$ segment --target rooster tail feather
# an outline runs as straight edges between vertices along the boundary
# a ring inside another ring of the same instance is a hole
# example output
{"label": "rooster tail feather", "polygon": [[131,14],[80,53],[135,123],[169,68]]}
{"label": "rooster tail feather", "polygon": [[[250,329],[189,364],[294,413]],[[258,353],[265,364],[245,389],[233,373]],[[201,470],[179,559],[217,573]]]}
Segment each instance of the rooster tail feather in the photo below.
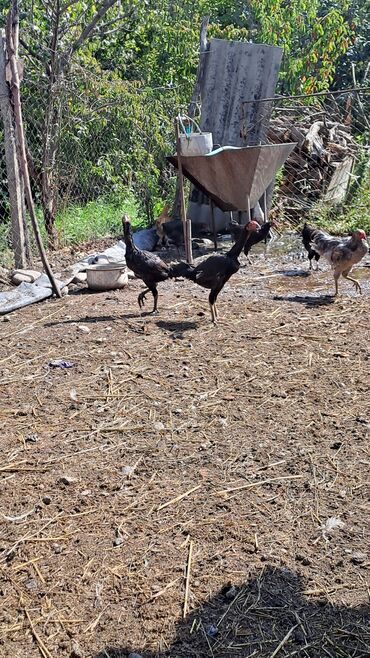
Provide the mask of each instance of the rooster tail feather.
{"label": "rooster tail feather", "polygon": [[327,235],[323,232],[319,231],[311,238],[310,247],[321,256],[325,255],[333,249],[337,245],[340,240]]}

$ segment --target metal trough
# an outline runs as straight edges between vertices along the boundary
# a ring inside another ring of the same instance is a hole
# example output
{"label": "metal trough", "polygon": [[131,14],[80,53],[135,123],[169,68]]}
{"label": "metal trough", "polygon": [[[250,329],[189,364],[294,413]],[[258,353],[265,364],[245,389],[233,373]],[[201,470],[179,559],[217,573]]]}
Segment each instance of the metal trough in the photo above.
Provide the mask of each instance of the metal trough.
{"label": "metal trough", "polygon": [[[180,156],[184,175],[199,189],[212,199],[219,208],[224,211],[245,211],[256,204],[273,179],[276,172],[283,164],[297,143],[287,143],[244,147],[224,146],[205,155],[188,157]],[[168,160],[177,168],[177,155],[168,157]]]}

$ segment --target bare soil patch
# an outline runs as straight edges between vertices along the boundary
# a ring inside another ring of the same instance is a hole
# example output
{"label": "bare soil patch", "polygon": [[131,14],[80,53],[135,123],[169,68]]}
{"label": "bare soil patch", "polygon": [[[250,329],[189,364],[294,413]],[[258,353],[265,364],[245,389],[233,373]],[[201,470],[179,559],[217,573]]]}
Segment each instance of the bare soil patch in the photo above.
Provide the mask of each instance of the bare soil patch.
{"label": "bare soil patch", "polygon": [[[267,658],[288,656],[361,658],[370,655],[370,642],[367,575],[369,563],[368,529],[370,400],[369,395],[369,285],[364,276],[364,295],[356,297],[348,283],[341,284],[343,295],[337,303],[324,295],[334,289],[330,272],[305,276],[300,263],[276,252],[267,261],[261,253],[232,279],[219,298],[220,325],[211,326],[205,291],[187,282],[169,282],[159,286],[159,316],[140,315],[136,300],[143,283],[135,280],[126,291],[96,294],[82,292],[24,309],[0,324],[0,413],[1,417],[0,510],[1,609],[0,656],[22,658],[117,658],[133,651],[145,656]],[[50,367],[51,360],[70,361],[71,368]],[[184,593],[191,546],[188,596]],[[189,611],[183,620],[184,603]]]}

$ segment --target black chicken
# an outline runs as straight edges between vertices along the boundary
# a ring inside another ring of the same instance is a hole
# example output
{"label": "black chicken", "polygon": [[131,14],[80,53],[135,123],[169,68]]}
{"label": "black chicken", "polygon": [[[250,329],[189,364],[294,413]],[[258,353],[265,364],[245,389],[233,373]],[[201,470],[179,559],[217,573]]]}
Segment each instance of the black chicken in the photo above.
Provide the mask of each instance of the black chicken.
{"label": "black chicken", "polygon": [[317,236],[318,230],[313,227],[309,225],[305,222],[301,233],[304,246],[308,253],[309,263],[310,261],[309,269],[311,270],[313,269],[312,265],[312,261],[315,257],[316,265],[316,270],[318,270],[318,262],[320,258],[320,254],[315,251],[311,245],[311,241]]}
{"label": "black chicken", "polygon": [[[245,225],[237,240],[229,251],[224,255],[213,255],[205,259],[195,267],[182,263],[178,264],[178,273],[205,288],[211,289],[209,296],[209,301],[212,319],[213,323],[216,324],[218,315],[216,305],[217,296],[231,276],[239,270],[240,264],[238,258],[246,242],[251,234],[259,229],[259,225],[256,221],[251,221]],[[181,264],[183,268],[180,273]]]}
{"label": "black chicken", "polygon": [[[272,225],[273,227],[273,222],[265,222],[257,230],[250,234],[244,246],[244,253],[249,260],[249,253],[253,246],[264,240],[266,244]],[[229,225],[230,232],[236,240],[243,231],[244,225],[239,224],[232,219]]]}
{"label": "black chicken", "polygon": [[[177,249],[184,243],[183,233],[183,222],[180,220],[172,220],[167,222],[162,225],[163,231],[167,239],[176,245]],[[209,233],[208,228],[206,224],[202,223],[203,224],[193,223],[192,221],[192,238],[200,238]]]}
{"label": "black chicken", "polygon": [[[126,215],[122,218],[124,233],[124,239],[126,246],[126,262],[128,267],[134,272],[135,276],[143,280],[147,288],[139,294],[138,299],[139,308],[143,308],[146,294],[150,291],[154,299],[154,305],[152,313],[156,313],[158,297],[157,284],[168,279],[181,275],[182,267],[183,264],[178,264],[169,265],[162,260],[156,255],[150,252],[142,250],[135,246],[133,241],[131,227],[129,219]],[[180,273],[178,270],[180,265]]]}
{"label": "black chicken", "polygon": [[272,222],[266,222],[260,226],[258,230],[250,234],[244,246],[244,254],[249,258],[249,253],[253,246],[264,240],[266,244],[266,242],[273,224]]}

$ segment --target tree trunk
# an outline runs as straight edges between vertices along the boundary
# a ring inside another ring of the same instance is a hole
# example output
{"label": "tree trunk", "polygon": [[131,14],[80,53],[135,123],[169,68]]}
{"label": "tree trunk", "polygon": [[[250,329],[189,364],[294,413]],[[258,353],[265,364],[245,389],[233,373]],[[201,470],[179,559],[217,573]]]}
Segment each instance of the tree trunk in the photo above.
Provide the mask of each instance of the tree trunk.
{"label": "tree trunk", "polygon": [[47,232],[48,242],[49,248],[54,249],[57,247],[57,235],[55,224],[57,209],[58,185],[59,174],[57,160],[57,156],[59,148],[61,115],[61,109],[60,88],[61,80],[59,79],[57,83],[52,79],[50,80],[49,93],[49,97],[46,120],[46,130],[43,153],[43,158],[41,188],[42,193],[41,196],[45,227]]}

